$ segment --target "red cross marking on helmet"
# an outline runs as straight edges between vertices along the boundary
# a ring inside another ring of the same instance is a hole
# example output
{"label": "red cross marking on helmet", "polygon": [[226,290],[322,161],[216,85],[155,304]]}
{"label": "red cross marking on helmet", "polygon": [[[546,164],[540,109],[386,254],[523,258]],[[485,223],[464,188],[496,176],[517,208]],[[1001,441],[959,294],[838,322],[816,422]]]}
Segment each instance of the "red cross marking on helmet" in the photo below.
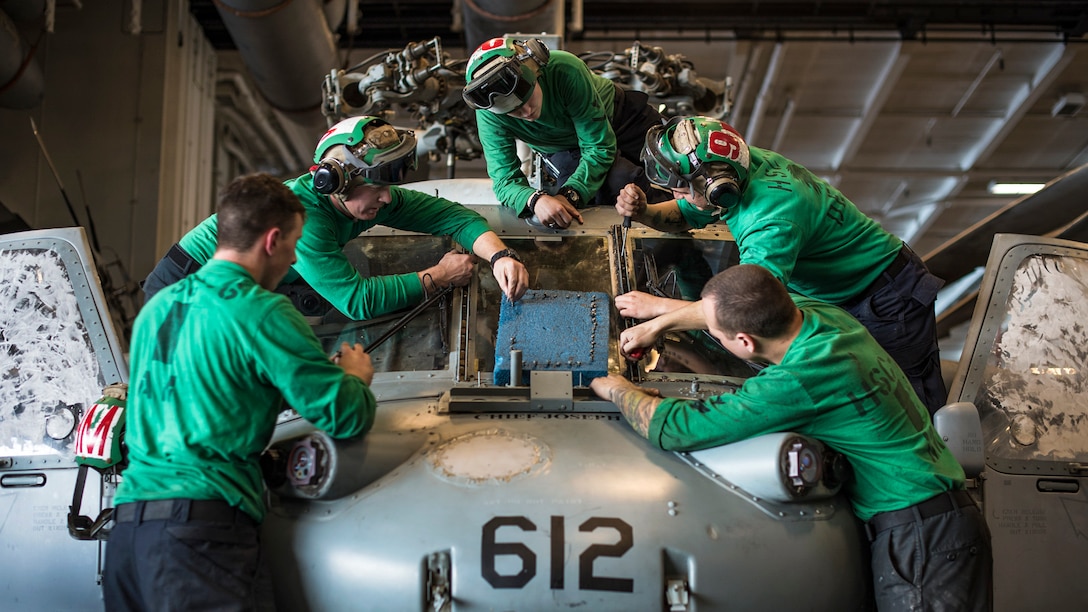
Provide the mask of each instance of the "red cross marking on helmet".
{"label": "red cross marking on helmet", "polygon": [[482,54],[493,49],[504,47],[506,43],[504,38],[497,37],[489,40],[481,44],[472,54],[469,59],[469,63],[476,61]]}

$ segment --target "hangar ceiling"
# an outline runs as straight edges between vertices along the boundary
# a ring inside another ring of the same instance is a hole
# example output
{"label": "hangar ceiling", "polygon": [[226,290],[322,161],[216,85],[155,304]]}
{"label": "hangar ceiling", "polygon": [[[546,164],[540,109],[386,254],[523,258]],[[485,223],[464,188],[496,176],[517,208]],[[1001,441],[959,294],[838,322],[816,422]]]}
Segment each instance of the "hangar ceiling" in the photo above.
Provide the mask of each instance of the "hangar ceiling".
{"label": "hangar ceiling", "polygon": [[[733,105],[727,118],[753,145],[774,149],[828,178],[866,213],[909,242],[923,255],[1019,197],[990,195],[988,187],[993,181],[1048,182],[1088,162],[1088,111],[1082,110],[1088,91],[1088,2],[1002,1],[853,2],[699,1],[662,2],[629,0],[532,0],[515,3],[526,11],[557,10],[567,50],[620,52],[636,41],[691,59],[700,77],[732,80]],[[394,49],[439,35],[453,58],[469,55],[462,17],[466,10],[487,13],[490,1],[359,0],[359,27],[351,34],[342,22],[335,30],[340,51],[360,56],[368,50]],[[215,0],[191,0],[190,9],[217,50],[233,49],[231,37],[220,19]],[[512,32],[499,20],[488,36]],[[1085,209],[1087,200],[1054,204]]]}

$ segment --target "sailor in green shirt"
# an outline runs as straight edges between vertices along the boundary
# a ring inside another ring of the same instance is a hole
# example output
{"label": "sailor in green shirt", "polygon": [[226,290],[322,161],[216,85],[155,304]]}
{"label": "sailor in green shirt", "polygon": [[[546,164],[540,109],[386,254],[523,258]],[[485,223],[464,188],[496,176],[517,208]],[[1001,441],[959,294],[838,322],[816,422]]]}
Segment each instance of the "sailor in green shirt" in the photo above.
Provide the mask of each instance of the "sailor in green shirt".
{"label": "sailor in green shirt", "polygon": [[[494,190],[499,201],[533,223],[561,229],[583,221],[579,209],[591,203],[612,205],[621,187],[632,182],[650,189],[639,158],[647,129],[661,124],[661,117],[644,92],[622,89],[609,80],[590,71],[585,62],[567,51],[551,51],[538,39],[519,41],[495,38],[481,44],[468,60],[463,98],[475,110],[478,130]],[[556,185],[535,191],[523,172],[517,150],[519,140],[540,154]]]}
{"label": "sailor in green shirt", "polygon": [[[750,146],[730,125],[708,117],[677,118],[647,134],[644,156],[647,175],[655,185],[670,190],[676,199],[658,203],[647,202],[645,191],[635,185],[626,186],[617,199],[616,212],[662,231],[681,232],[719,222],[727,225],[737,245],[741,263],[757,264],[773,272],[792,292],[840,306],[861,322],[902,368],[931,415],[944,405],[947,395],[941,371],[934,306],[942,281],[930,273],[909,247],[862,212],[839,191],[798,164],[774,152]],[[666,314],[685,303],[633,292],[616,299],[621,315],[644,320]],[[651,346],[655,339],[647,334],[644,346]]]}
{"label": "sailor in green shirt", "polygon": [[[844,486],[857,516],[865,523],[870,536],[875,593],[879,610],[989,610],[991,561],[990,535],[980,512],[964,489],[965,474],[932,425],[925,410],[897,365],[852,316],[836,306],[789,293],[771,273],[758,265],[741,264],[716,275],[705,285],[700,303],[705,327],[725,348],[742,359],[769,364],[734,392],[699,400],[662,397],[615,374],[593,380],[590,386],[599,396],[615,403],[636,431],[663,450],[696,450],[729,443],[768,433],[791,431],[817,438],[849,459],[855,478]],[[623,350],[630,345],[625,332],[620,341]]]}
{"label": "sailor in green shirt", "polygon": [[220,609],[262,609],[271,599],[271,585],[261,570],[258,527],[265,515],[264,486],[259,458],[271,439],[278,414],[288,406],[336,439],[362,435],[374,422],[376,403],[369,386],[374,373],[370,358],[359,345],[342,344],[338,357],[331,361],[307,323],[286,297],[272,292],[295,259],[295,245],[302,233],[306,212],[296,196],[278,180],[264,173],[235,178],[220,194],[218,244],[212,259],[195,273],[166,288],[145,305],[135,321],[131,349],[131,375],[126,414],[127,464],[115,497],[115,525],[107,547],[104,580],[105,604],[109,610]]}
{"label": "sailor in green shirt", "polygon": [[[288,284],[301,277],[336,309],[353,320],[364,320],[419,304],[427,291],[453,284],[459,286],[469,283],[476,258],[469,254],[447,253],[437,264],[418,272],[364,278],[342,253],[345,244],[376,224],[433,235],[447,235],[489,263],[501,290],[512,300],[518,300],[528,288],[528,274],[516,252],[506,246],[479,214],[455,202],[397,186],[416,165],[416,140],[411,131],[399,130],[376,117],[353,117],[337,123],[321,137],[315,151],[313,170],[286,183],[307,209],[306,225],[297,247],[298,260],[283,281]],[[142,285],[146,298],[199,267],[210,258],[215,249],[217,220],[214,214],[184,236],[158,264]]]}

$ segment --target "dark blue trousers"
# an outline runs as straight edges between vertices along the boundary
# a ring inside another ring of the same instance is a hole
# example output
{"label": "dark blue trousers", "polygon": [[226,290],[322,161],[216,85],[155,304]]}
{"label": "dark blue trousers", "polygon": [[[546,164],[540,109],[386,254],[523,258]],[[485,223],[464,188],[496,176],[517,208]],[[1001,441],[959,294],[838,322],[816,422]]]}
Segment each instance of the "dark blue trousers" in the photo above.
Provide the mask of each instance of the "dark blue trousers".
{"label": "dark blue trousers", "polygon": [[[650,105],[648,97],[644,92],[623,90],[617,87],[612,125],[617,141],[617,152],[613,163],[606,175],[604,182],[596,194],[589,194],[588,205],[613,206],[620,190],[629,183],[637,184],[646,194],[650,203],[672,199],[671,193],[652,188],[646,176],[641,160],[641,155],[645,142],[646,133],[650,128],[661,124],[662,118],[656,109]],[[546,169],[555,181],[554,186],[547,191],[553,193],[566,182],[576,169],[581,159],[580,149],[543,154]]]}
{"label": "dark blue trousers", "polygon": [[909,258],[908,263],[878,291],[858,301],[840,305],[866,327],[872,335],[904,371],[916,393],[931,415],[947,402],[947,393],[942,376],[937,338],[934,305],[938,290],[943,286],[943,281],[930,273],[918,256],[904,246]]}
{"label": "dark blue trousers", "polygon": [[881,531],[876,534],[870,545],[875,597],[878,611],[959,612],[989,612],[992,602],[992,552],[990,535],[984,519],[977,507],[969,506]]}
{"label": "dark blue trousers", "polygon": [[[106,611],[247,611],[275,609],[271,580],[260,555],[259,528],[253,520],[243,515],[232,520],[213,521],[192,519],[185,511],[185,500],[177,500],[177,509],[170,517],[147,520],[139,518],[116,523],[107,542],[103,588]],[[143,506],[144,501],[122,506]]]}

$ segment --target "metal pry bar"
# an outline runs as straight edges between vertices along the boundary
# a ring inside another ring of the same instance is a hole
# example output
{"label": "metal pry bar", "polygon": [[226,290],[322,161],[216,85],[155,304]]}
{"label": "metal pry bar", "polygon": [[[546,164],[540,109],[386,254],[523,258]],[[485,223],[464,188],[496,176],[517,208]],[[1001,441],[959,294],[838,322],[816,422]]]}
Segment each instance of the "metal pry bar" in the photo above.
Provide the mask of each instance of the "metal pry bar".
{"label": "metal pry bar", "polygon": [[368,346],[364,350],[369,353],[394,335],[425,310],[437,301],[452,292],[455,287],[451,284],[437,291],[414,308],[393,324],[391,328],[384,333]]}

